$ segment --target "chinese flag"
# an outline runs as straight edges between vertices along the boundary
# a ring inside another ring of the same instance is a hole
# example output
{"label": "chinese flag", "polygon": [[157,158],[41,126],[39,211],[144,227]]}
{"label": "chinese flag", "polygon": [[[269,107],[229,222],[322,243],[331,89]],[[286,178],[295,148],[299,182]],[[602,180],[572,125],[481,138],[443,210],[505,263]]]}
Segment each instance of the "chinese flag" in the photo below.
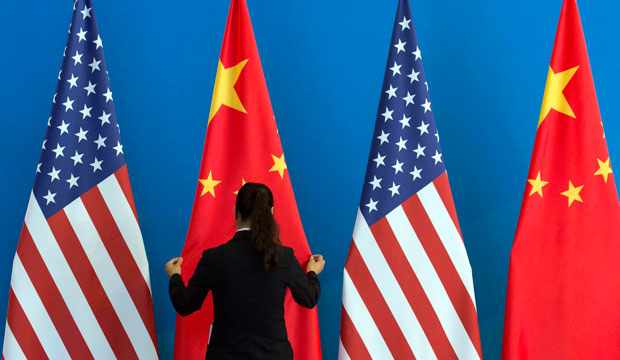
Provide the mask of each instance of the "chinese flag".
{"label": "chinese flag", "polygon": [[[274,193],[274,214],[281,229],[280,238],[283,244],[292,248],[303,267],[311,253],[302,227],[278,133],[245,0],[232,0],[223,41],[214,88],[206,138],[193,211],[183,252],[182,276],[185,282],[191,277],[203,250],[220,245],[231,239],[236,230],[234,219],[234,205],[237,191],[246,182],[257,182],[266,184]],[[285,301],[285,316],[288,334],[296,359],[321,359],[318,321],[316,309],[305,309],[295,303],[289,292]],[[204,359],[213,317],[213,304],[210,293],[200,311],[186,317],[177,316],[175,339],[175,359]]]}
{"label": "chinese flag", "polygon": [[528,178],[518,225],[511,254],[504,328],[503,359],[620,359],[620,208],[603,129],[576,0],[564,0],[545,90]]}

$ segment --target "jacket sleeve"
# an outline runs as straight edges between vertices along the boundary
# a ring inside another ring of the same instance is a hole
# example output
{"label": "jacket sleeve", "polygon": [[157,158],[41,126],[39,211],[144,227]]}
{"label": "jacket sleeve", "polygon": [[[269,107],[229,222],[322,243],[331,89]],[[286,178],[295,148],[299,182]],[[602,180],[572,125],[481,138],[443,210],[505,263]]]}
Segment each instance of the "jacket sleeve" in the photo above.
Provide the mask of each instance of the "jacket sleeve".
{"label": "jacket sleeve", "polygon": [[288,268],[289,281],[288,285],[291,291],[293,298],[298,304],[307,308],[313,308],[319,300],[321,289],[318,277],[316,273],[312,271],[305,273],[294,254],[292,250],[287,252],[290,257],[288,262],[289,264]]}
{"label": "jacket sleeve", "polygon": [[182,278],[179,274],[175,274],[170,277],[169,284],[169,293],[172,304],[179,315],[186,316],[200,309],[204,300],[209,292],[212,288],[216,278],[215,269],[215,255],[209,250],[204,251],[192,277],[189,279],[187,287],[185,286]]}

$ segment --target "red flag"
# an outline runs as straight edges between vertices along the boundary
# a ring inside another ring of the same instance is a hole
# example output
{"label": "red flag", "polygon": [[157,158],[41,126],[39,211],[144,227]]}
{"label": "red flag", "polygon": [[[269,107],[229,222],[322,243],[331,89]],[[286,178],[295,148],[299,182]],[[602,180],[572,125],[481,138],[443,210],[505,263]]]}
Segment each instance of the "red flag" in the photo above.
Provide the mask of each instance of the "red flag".
{"label": "red flag", "polygon": [[[226,27],[215,83],[207,133],[192,216],[183,252],[182,278],[186,281],[191,277],[203,250],[220,245],[228,241],[235,234],[234,207],[236,193],[244,182],[257,182],[266,184],[274,193],[275,207],[274,214],[281,228],[280,236],[283,244],[293,248],[300,263],[304,264],[311,255],[299,216],[267,89],[247,7],[244,0],[232,0]],[[285,302],[285,316],[288,334],[296,359],[321,359],[318,321],[316,309],[305,309],[295,303],[288,293]],[[195,359],[204,358],[213,316],[212,298],[209,294],[201,310],[187,317],[177,317],[175,340],[175,359]]]}
{"label": "red flag", "polygon": [[617,276],[620,266],[620,207],[613,177],[579,15],[575,0],[565,0],[556,36],[523,203],[511,255],[504,330],[503,359],[620,359],[620,280]]}

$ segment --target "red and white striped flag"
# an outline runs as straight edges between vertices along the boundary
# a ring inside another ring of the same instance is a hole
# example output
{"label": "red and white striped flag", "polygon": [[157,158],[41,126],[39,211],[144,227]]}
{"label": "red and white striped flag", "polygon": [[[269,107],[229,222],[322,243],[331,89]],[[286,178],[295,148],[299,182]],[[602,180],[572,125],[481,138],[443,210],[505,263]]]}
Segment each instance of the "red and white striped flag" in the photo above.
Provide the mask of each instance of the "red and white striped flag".
{"label": "red and white striped flag", "polygon": [[340,348],[339,359],[482,359],[471,269],[463,242],[444,164],[418,45],[407,0],[400,0],[398,8],[364,185],[350,249],[344,272]]}
{"label": "red and white striped flag", "polygon": [[74,7],[73,17],[48,127],[13,266],[3,349],[4,359],[114,359],[153,359],[158,357],[148,264],[133,199],[103,53],[103,44],[100,38],[91,0],[77,0]]}

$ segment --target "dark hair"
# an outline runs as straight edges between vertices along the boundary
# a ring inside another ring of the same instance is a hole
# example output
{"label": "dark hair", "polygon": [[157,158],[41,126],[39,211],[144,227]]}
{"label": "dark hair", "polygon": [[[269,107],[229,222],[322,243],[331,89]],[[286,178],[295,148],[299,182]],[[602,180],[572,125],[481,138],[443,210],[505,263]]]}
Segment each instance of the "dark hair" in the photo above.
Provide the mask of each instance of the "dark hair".
{"label": "dark hair", "polygon": [[271,191],[266,185],[258,183],[246,183],[239,191],[236,200],[236,213],[243,220],[251,219],[251,246],[263,256],[263,265],[265,270],[278,265],[278,261],[282,253],[282,246],[279,237],[279,227],[275,220],[271,209],[274,204],[273,195]]}

